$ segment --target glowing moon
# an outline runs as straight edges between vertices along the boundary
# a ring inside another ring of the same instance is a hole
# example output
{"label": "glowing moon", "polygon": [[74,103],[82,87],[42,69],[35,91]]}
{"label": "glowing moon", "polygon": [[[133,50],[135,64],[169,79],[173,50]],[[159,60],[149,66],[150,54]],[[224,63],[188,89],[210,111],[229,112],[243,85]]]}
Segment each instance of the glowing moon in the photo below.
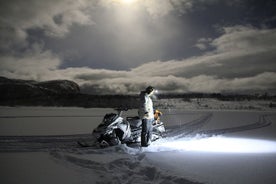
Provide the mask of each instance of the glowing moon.
{"label": "glowing moon", "polygon": [[130,4],[135,2],[137,0],[121,0],[123,3]]}

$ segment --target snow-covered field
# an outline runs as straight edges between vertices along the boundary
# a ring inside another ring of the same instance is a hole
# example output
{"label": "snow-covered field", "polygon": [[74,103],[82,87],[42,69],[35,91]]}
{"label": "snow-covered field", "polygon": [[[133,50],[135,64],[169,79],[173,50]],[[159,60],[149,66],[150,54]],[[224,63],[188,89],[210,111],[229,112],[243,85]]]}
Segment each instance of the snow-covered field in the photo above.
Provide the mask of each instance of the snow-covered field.
{"label": "snow-covered field", "polygon": [[[82,148],[77,145],[77,140],[90,137],[90,133],[101,121],[105,113],[115,112],[111,109],[56,108],[44,107],[0,107],[0,183],[46,183],[149,183],[177,184],[188,183],[259,183],[274,184],[276,180],[276,111],[236,110],[189,110],[181,108],[163,110],[162,119],[167,129],[167,137],[153,143],[149,148],[130,148],[124,145],[101,149],[93,147],[89,148]],[[137,114],[136,110],[129,110],[123,116],[133,116]]]}
{"label": "snow-covered field", "polygon": [[194,98],[187,100],[188,99],[171,98],[169,99],[160,99],[156,101],[155,105],[165,108],[165,109],[170,108],[188,110],[194,109],[201,110],[205,109],[220,110],[257,110],[261,111],[268,110],[268,111],[272,109],[270,106],[275,103],[274,101],[264,100],[254,100],[228,101],[224,101],[213,98]]}

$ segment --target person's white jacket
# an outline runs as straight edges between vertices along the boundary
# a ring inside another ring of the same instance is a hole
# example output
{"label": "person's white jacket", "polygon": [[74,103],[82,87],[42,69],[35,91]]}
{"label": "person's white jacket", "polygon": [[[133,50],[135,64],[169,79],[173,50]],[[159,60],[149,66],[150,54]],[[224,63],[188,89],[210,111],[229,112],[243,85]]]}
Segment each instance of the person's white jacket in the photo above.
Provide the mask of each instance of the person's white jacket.
{"label": "person's white jacket", "polygon": [[140,119],[153,119],[154,117],[153,103],[152,100],[148,94],[144,91],[143,90],[140,94],[140,105],[138,113]]}

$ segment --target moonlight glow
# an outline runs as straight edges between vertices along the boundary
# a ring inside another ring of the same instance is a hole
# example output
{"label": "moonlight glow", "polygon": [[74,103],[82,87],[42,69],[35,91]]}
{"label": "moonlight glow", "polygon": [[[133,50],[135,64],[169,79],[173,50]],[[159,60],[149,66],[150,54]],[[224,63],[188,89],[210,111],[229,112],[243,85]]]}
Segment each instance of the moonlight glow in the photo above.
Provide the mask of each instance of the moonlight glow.
{"label": "moonlight glow", "polygon": [[123,3],[130,4],[135,2],[137,0],[121,0]]}

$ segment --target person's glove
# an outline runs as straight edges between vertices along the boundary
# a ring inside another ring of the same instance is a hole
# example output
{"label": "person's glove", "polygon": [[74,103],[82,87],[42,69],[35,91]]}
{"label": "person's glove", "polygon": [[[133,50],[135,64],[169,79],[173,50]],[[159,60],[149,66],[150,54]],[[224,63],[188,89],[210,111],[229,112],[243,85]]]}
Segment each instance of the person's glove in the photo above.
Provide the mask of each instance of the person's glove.
{"label": "person's glove", "polygon": [[149,117],[149,113],[147,112],[145,112],[144,117],[144,118],[148,118]]}

